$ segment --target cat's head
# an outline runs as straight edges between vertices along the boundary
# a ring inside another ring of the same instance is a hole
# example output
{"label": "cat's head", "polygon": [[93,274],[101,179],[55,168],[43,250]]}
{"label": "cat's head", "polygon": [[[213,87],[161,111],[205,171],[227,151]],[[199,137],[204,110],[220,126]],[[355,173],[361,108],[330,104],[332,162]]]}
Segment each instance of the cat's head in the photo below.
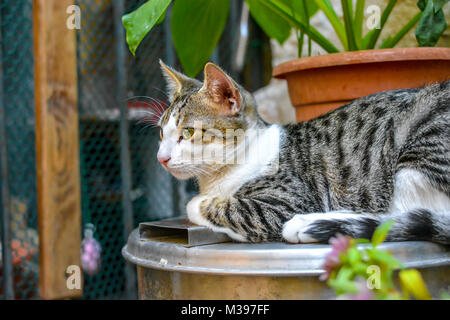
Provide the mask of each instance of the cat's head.
{"label": "cat's head", "polygon": [[185,179],[196,176],[213,175],[227,165],[233,164],[231,154],[235,152],[246,130],[264,125],[263,121],[258,117],[253,97],[215,64],[207,63],[204,69],[204,82],[190,78],[172,69],[160,61],[163,73],[166,78],[170,105],[159,118],[160,136],[161,141],[157,157],[162,166],[178,179]]}

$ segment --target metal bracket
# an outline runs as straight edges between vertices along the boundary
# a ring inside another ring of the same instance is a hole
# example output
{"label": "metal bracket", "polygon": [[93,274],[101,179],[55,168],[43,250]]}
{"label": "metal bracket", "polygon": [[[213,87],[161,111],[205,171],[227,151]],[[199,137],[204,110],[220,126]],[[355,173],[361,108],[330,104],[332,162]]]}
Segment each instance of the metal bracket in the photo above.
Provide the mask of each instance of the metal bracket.
{"label": "metal bracket", "polygon": [[173,219],[151,222],[139,223],[139,233],[141,241],[154,241],[171,243],[180,245],[185,247],[189,247],[227,242],[232,240],[225,234],[212,231],[206,227],[193,224],[186,218],[179,218]]}

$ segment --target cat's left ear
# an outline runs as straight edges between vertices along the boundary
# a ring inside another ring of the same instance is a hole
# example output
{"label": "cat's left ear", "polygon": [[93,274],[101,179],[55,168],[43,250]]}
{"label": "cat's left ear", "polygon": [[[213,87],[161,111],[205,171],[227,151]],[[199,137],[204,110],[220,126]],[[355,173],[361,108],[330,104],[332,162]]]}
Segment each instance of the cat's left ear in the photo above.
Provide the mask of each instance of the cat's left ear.
{"label": "cat's left ear", "polygon": [[170,101],[172,101],[174,96],[179,93],[180,93],[183,86],[183,83],[189,80],[187,77],[168,66],[161,60],[159,60],[161,67],[162,72],[166,80],[167,86],[167,91]]}
{"label": "cat's left ear", "polygon": [[220,110],[220,112],[226,115],[233,116],[239,113],[242,103],[242,98],[236,83],[223,71],[219,67],[209,61],[205,66],[204,71],[204,84],[201,90],[205,92],[212,103],[216,107]]}

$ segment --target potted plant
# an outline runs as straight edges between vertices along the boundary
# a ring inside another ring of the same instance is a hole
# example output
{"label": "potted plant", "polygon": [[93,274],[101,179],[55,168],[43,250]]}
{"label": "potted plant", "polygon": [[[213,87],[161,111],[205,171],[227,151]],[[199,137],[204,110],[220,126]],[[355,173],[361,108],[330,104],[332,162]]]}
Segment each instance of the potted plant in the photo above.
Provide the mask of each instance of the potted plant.
{"label": "potted plant", "polygon": [[[329,54],[319,56],[302,58],[284,63],[276,67],[273,73],[275,77],[287,80],[291,102],[296,107],[297,121],[305,121],[334,109],[350,101],[375,92],[401,88],[418,87],[430,82],[443,81],[450,78],[450,48],[433,48],[447,27],[443,7],[450,0],[419,0],[417,4],[420,10],[398,33],[385,39],[378,45],[381,32],[398,0],[390,0],[371,30],[363,36],[363,26],[365,15],[365,0],[357,0],[355,7],[352,0],[341,0],[344,21],[340,20],[330,0],[246,0],[251,14],[268,36],[282,43],[290,36],[292,28],[296,30],[298,39],[299,57],[306,36],[310,47],[313,40]],[[219,40],[227,18],[230,0],[175,0],[171,20],[172,34],[174,45],[181,63],[187,75],[194,76],[199,72],[211,55]],[[123,22],[127,32],[127,42],[133,54],[144,37],[156,24],[164,19],[165,12],[172,0],[150,0],[135,11],[123,17]],[[311,18],[319,9],[323,12],[335,31],[345,52],[339,52],[338,48],[309,23]],[[394,48],[401,39],[417,25],[416,36],[420,48]]]}
{"label": "potted plant", "polygon": [[[419,87],[429,83],[450,79],[450,48],[433,48],[447,26],[442,8],[447,1],[421,0],[417,3],[420,10],[398,33],[381,41],[380,49],[376,49],[381,32],[397,1],[390,0],[380,17],[379,24],[365,35],[362,34],[364,13],[364,0],[357,0],[355,8],[352,1],[341,0],[344,22],[339,21],[335,9],[328,0],[315,0],[315,2],[325,14],[333,27],[346,52],[338,53],[334,49],[323,46],[318,42],[330,54],[319,56],[302,58],[281,64],[274,69],[273,76],[287,80],[291,102],[296,108],[296,121],[305,121],[330,111],[355,99],[378,92],[395,89]],[[417,25],[416,36],[420,48],[392,48],[413,28]],[[273,9],[284,15],[287,20],[291,18],[282,6],[277,7]]]}

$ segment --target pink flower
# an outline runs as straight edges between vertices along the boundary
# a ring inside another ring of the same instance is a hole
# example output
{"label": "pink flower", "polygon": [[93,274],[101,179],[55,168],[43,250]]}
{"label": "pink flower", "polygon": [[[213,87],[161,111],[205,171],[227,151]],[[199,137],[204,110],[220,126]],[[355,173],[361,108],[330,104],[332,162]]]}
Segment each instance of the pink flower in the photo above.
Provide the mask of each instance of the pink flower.
{"label": "pink flower", "polygon": [[330,276],[333,269],[341,263],[340,259],[340,255],[345,252],[349,249],[351,237],[345,236],[337,233],[336,237],[332,237],[329,242],[332,246],[332,250],[326,255],[324,263],[322,267],[326,272],[320,276],[320,280],[324,281],[329,279]]}

